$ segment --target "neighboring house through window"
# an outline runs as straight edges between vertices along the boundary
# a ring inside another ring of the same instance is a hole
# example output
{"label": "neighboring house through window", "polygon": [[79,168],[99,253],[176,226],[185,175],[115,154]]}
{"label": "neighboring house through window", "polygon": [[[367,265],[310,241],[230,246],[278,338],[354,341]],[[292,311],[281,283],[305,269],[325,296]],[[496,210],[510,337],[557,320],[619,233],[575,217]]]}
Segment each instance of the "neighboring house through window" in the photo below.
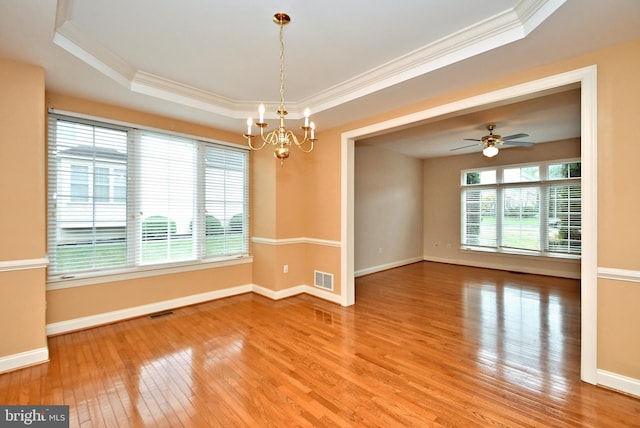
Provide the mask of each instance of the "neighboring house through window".
{"label": "neighboring house through window", "polygon": [[248,254],[248,153],[245,149],[158,132],[142,130],[51,114],[49,120],[49,275],[55,279],[73,276],[79,273],[88,274],[170,263],[208,260]]}

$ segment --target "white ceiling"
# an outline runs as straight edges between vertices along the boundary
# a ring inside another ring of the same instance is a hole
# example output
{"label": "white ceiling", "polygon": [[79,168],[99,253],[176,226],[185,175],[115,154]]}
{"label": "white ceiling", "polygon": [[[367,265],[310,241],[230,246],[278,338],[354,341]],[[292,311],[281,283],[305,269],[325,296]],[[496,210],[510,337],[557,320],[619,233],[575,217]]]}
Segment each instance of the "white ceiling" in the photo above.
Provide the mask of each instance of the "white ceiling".
{"label": "white ceiling", "polygon": [[[290,119],[298,119],[306,106],[310,108],[321,139],[324,130],[517,72],[623,42],[640,39],[640,0],[457,0],[346,1],[244,0],[223,1],[206,0],[0,0],[0,56],[45,67],[47,90],[164,115],[243,133],[247,116],[257,117],[257,104],[267,104],[267,119],[275,117],[279,95],[279,28],[270,20],[275,11],[290,14],[292,23],[285,27],[285,95]],[[394,133],[392,139],[379,137],[368,140],[419,157],[447,155],[466,138],[481,138],[487,122],[497,122],[499,134],[529,133],[528,141],[540,142],[579,136],[579,90],[521,103],[510,108],[490,106],[489,110],[422,124],[420,128]]]}

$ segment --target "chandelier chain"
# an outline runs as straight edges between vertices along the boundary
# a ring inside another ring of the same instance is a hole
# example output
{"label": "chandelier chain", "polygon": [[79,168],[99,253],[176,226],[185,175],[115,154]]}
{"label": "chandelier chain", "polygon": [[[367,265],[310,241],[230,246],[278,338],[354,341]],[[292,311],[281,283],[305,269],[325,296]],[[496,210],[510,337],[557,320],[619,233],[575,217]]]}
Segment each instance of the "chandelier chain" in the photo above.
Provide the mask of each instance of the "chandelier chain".
{"label": "chandelier chain", "polygon": [[284,25],[280,23],[280,110],[285,113],[284,96]]}

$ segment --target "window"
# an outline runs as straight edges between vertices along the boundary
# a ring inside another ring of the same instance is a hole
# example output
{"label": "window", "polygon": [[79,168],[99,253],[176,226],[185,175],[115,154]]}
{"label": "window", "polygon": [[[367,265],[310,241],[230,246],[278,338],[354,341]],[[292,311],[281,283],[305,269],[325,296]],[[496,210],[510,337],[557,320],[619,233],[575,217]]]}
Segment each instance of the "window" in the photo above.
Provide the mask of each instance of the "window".
{"label": "window", "polygon": [[535,164],[517,165],[478,170],[462,171],[462,245],[464,249],[544,255],[560,257],[577,256],[581,253],[581,170],[579,161],[571,160]]}
{"label": "window", "polygon": [[100,123],[51,114],[49,118],[49,186],[48,203],[50,278],[70,278],[80,273],[94,274],[163,264],[210,260],[248,254],[248,153],[244,149],[162,133]]}

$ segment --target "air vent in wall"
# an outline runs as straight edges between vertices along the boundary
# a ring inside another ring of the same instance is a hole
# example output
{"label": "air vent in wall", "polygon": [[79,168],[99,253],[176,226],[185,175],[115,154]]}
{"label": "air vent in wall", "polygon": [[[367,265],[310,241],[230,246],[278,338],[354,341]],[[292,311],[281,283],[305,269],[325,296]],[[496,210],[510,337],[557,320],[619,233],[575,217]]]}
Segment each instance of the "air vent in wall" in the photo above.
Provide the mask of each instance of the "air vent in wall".
{"label": "air vent in wall", "polygon": [[318,271],[314,271],[315,277],[314,286],[330,291],[333,291],[333,274],[326,273]]}

